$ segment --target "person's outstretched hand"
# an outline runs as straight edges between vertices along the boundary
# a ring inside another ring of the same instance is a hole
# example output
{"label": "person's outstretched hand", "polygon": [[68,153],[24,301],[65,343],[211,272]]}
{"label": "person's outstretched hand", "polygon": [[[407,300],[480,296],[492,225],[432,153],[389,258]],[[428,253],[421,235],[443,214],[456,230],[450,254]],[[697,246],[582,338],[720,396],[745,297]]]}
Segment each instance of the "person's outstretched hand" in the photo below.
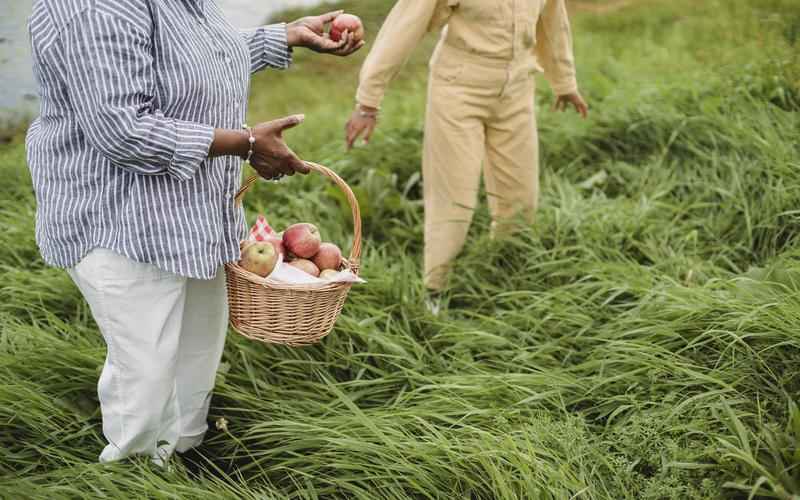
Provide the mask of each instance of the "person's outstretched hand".
{"label": "person's outstretched hand", "polygon": [[566,111],[571,104],[579,114],[585,119],[587,118],[589,109],[587,104],[579,92],[569,93],[571,94],[558,95],[554,104],[553,109],[557,111]]}
{"label": "person's outstretched hand", "polygon": [[346,125],[346,143],[348,151],[352,149],[359,137],[364,134],[364,144],[368,143],[377,125],[377,119],[378,109],[360,105],[359,108],[354,111]]}
{"label": "person's outstretched hand", "polygon": [[310,168],[288,147],[283,138],[283,131],[297,126],[304,121],[304,115],[294,115],[256,125],[253,129],[255,140],[253,155],[250,159],[250,163],[260,176],[269,180],[278,179],[286,175],[290,176],[296,173],[309,174]]}
{"label": "person's outstretched hand", "polygon": [[316,52],[343,56],[347,56],[357,51],[366,43],[362,40],[356,40],[352,33],[345,31],[339,41],[332,41],[324,28],[345,11],[340,10],[317,16],[308,16],[287,24],[287,42],[290,47],[304,47]]}

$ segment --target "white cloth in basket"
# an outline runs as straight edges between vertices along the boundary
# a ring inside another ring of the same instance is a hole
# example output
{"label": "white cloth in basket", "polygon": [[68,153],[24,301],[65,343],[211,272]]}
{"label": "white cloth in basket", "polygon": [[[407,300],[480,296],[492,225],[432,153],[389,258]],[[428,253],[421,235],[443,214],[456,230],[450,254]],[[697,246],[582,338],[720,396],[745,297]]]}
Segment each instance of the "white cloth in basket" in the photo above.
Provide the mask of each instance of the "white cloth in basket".
{"label": "white cloth in basket", "polygon": [[336,275],[328,279],[322,279],[311,275],[295,267],[285,263],[281,260],[273,272],[267,278],[267,280],[281,283],[292,284],[317,285],[322,286],[335,282],[354,283],[364,283],[367,282],[349,270],[341,271]]}

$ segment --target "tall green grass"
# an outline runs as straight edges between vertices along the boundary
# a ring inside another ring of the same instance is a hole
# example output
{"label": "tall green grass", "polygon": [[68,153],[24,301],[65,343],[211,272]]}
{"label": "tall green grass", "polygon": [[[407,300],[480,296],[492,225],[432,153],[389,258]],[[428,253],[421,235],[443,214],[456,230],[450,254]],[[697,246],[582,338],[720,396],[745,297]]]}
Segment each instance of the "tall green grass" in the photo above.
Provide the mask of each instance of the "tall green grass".
{"label": "tall green grass", "polygon": [[[42,266],[33,239],[34,204],[20,140],[0,148],[0,492],[0,498],[350,498],[621,499],[800,498],[800,251],[796,250],[800,231],[800,5],[791,0],[646,1],[605,13],[575,12],[574,21],[581,83],[593,109],[589,122],[547,110],[552,96],[544,84],[538,97],[543,163],[542,202],[536,225],[512,240],[488,239],[488,212],[483,206],[448,290],[450,308],[438,318],[426,311],[420,277],[422,222],[420,159],[426,64],[433,39],[417,51],[389,95],[380,129],[371,146],[345,154],[341,131],[351,108],[360,55],[349,62],[299,54],[293,71],[258,75],[253,84],[251,123],[303,111],[308,121],[287,136],[298,154],[335,168],[351,183],[362,204],[366,232],[365,285],[354,289],[334,334],[318,346],[299,350],[258,344],[230,334],[213,404],[209,438],[196,455],[177,457],[166,471],[139,460],[104,467],[94,462],[103,444],[95,386],[105,347],[86,307],[65,273]],[[348,243],[351,225],[341,196],[324,180],[311,177],[274,185],[264,183],[246,198],[250,215],[263,211],[279,226],[295,220],[317,220],[328,238]],[[390,1],[341,3],[362,14],[374,33]]]}

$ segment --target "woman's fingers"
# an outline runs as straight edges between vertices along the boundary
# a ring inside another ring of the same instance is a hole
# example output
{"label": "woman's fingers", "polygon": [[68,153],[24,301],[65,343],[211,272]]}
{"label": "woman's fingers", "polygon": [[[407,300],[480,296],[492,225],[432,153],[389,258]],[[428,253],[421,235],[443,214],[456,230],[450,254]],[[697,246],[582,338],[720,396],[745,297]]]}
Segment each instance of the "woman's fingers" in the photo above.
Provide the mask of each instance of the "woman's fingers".
{"label": "woman's fingers", "polygon": [[289,150],[291,155],[288,164],[291,169],[293,173],[291,175],[294,173],[299,173],[305,175],[311,172],[310,167],[293,152],[294,151]]}
{"label": "woman's fingers", "polygon": [[361,40],[356,42],[355,37],[348,46],[343,48],[336,52],[336,55],[342,56],[346,56],[350,55],[354,53],[360,49],[365,45],[365,41]]}
{"label": "woman's fingers", "polygon": [[363,134],[365,144],[369,143],[377,124],[376,120],[373,118],[364,118],[354,115],[350,120],[346,126],[346,142],[348,151],[354,147],[359,138]]}
{"label": "woman's fingers", "polygon": [[277,162],[275,166],[279,173],[284,176],[290,176],[294,175],[295,171],[294,164],[294,159],[297,157],[287,148],[287,152],[284,157]]}
{"label": "woman's fingers", "polygon": [[576,112],[580,114],[584,119],[588,117],[588,112],[585,104],[580,102],[575,102],[574,105]]}
{"label": "woman's fingers", "polygon": [[344,10],[338,10],[323,14],[317,17],[323,24],[327,24],[331,22],[335,19],[340,15],[344,13]]}
{"label": "woman's fingers", "polygon": [[283,131],[297,126],[303,122],[305,118],[305,114],[296,114],[298,115],[293,115],[266,122],[257,127],[263,129],[264,133],[269,134],[273,134],[280,137]]}
{"label": "woman's fingers", "polygon": [[279,177],[280,173],[278,170],[266,162],[260,159],[256,158],[252,158],[250,162],[252,166],[261,177],[267,180],[272,180]]}
{"label": "woman's fingers", "polygon": [[273,180],[285,176],[291,176],[296,173],[305,174],[309,173],[311,168],[286,146],[284,152],[274,154],[269,158],[261,156],[251,159],[251,163],[254,169],[258,172],[260,176],[268,180]]}
{"label": "woman's fingers", "polygon": [[338,42],[326,37],[315,35],[315,40],[312,48],[318,52],[325,53],[335,53],[340,50],[347,43],[343,38]]}
{"label": "woman's fingers", "polygon": [[360,127],[351,121],[348,126],[347,135],[346,139],[348,151],[352,149],[361,132]]}
{"label": "woman's fingers", "polygon": [[280,174],[290,176],[294,175],[296,173],[306,174],[310,172],[310,168],[284,143],[282,142],[282,147],[280,152],[276,155],[274,168],[278,170]]}
{"label": "woman's fingers", "polygon": [[589,110],[587,103],[581,98],[579,98],[577,103],[576,104],[576,108],[579,113],[584,119],[588,118],[588,114]]}
{"label": "woman's fingers", "polygon": [[273,179],[285,175],[292,175],[297,172],[306,174],[310,171],[306,164],[288,147],[283,138],[283,131],[297,126],[304,121],[305,115],[300,114],[285,117],[258,125],[254,130],[255,140],[255,150],[250,162],[261,176],[267,179]]}
{"label": "woman's fingers", "polygon": [[340,51],[340,55],[348,55],[354,51],[356,46],[360,42],[356,38],[355,34],[348,31],[345,32],[348,36],[348,42]]}
{"label": "woman's fingers", "polygon": [[365,45],[365,41],[357,39],[355,35],[349,31],[345,31],[342,36],[341,40],[342,44],[339,48],[330,52],[333,54],[339,56],[347,56],[359,50]]}
{"label": "woman's fingers", "polygon": [[553,111],[563,112],[568,110],[568,109],[571,104],[574,108],[585,120],[588,116],[589,107],[585,101],[579,93],[571,93],[573,94],[558,95],[553,105]]}
{"label": "woman's fingers", "polygon": [[365,129],[364,139],[364,143],[367,144],[369,143],[373,133],[376,127],[376,123],[373,119],[367,125]]}
{"label": "woman's fingers", "polygon": [[339,41],[335,41],[330,38],[328,34],[319,34],[311,32],[306,32],[306,42],[305,46],[316,52],[323,53],[337,54],[340,50],[346,46],[348,42],[347,38],[343,36]]}
{"label": "woman's fingers", "polygon": [[348,31],[350,30],[346,30],[341,34],[340,45],[336,50],[330,52],[336,55],[342,55],[348,48],[352,41],[352,34]]}

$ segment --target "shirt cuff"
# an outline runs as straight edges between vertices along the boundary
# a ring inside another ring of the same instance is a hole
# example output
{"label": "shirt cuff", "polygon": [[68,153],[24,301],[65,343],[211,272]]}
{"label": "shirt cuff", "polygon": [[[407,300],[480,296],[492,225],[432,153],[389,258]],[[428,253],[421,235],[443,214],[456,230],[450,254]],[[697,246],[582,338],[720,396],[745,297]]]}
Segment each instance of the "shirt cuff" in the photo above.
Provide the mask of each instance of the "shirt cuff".
{"label": "shirt cuff", "polygon": [[281,69],[286,69],[290,67],[292,62],[292,49],[289,47],[287,37],[287,23],[278,23],[278,24],[263,26],[264,38],[264,55],[267,67]]}
{"label": "shirt cuff", "polygon": [[559,82],[550,82],[551,88],[555,95],[559,96],[564,95],[575,93],[578,91],[578,85],[575,79],[568,80]]}
{"label": "shirt cuff", "polygon": [[359,88],[356,98],[357,103],[363,106],[374,108],[380,108],[383,99],[382,95],[375,94],[371,94]]}
{"label": "shirt cuff", "polygon": [[211,146],[214,139],[214,127],[185,121],[175,121],[176,146],[168,173],[179,180],[186,181],[193,177],[201,165],[208,157]]}

